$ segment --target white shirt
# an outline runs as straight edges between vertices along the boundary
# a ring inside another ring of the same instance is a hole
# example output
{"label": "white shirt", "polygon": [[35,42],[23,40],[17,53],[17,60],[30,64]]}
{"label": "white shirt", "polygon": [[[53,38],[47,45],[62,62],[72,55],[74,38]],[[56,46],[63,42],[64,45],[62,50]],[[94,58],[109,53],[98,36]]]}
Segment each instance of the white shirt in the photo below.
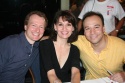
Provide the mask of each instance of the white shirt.
{"label": "white shirt", "polygon": [[82,19],[84,14],[89,11],[92,11],[99,12],[103,15],[104,19],[106,33],[108,33],[108,34],[114,30],[115,28],[115,17],[119,19],[120,21],[124,16],[125,18],[125,13],[122,7],[118,1],[119,0],[106,0],[102,2],[100,2],[97,0],[89,0],[85,5],[82,10],[78,18]]}

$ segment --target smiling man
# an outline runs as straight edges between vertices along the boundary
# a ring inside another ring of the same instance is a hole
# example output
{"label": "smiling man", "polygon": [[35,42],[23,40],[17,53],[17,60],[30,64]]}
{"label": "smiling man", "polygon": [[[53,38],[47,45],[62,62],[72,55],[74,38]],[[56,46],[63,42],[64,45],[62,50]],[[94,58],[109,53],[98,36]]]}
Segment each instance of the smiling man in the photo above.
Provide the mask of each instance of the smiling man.
{"label": "smiling man", "polygon": [[24,83],[25,77],[26,74],[28,70],[34,62],[34,61],[39,60],[38,58],[39,52],[38,48],[40,39],[43,35],[45,30],[45,28],[47,25],[47,19],[44,13],[43,13],[39,11],[33,11],[27,15],[25,19],[24,24],[25,31],[19,34],[12,35],[5,38],[1,40],[0,41],[0,83]]}
{"label": "smiling man", "polygon": [[[79,48],[80,52],[80,57],[83,63],[84,68],[85,66],[86,72],[85,79],[93,79],[105,77],[109,77],[110,79],[118,82],[121,83],[125,82],[125,72],[123,70],[123,66],[125,63],[125,50],[124,52],[125,46],[125,41],[117,37],[112,36],[108,36],[105,32],[104,19],[101,13],[94,12],[90,11],[92,12],[88,12],[84,15],[82,23],[83,23],[84,30],[84,34],[85,36],[80,35],[77,41],[72,44],[76,45]],[[114,75],[110,75],[107,71],[111,71],[113,74]]]}

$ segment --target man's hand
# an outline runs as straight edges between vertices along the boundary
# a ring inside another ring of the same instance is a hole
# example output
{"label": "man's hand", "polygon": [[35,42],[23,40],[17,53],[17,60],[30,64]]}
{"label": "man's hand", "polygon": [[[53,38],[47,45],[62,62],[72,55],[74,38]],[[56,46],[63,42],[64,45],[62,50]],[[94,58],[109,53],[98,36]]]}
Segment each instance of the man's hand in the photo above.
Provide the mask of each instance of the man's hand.
{"label": "man's hand", "polygon": [[125,81],[125,72],[118,72],[120,73],[116,73],[114,74],[109,76],[110,79],[117,82],[122,83],[124,83]]}

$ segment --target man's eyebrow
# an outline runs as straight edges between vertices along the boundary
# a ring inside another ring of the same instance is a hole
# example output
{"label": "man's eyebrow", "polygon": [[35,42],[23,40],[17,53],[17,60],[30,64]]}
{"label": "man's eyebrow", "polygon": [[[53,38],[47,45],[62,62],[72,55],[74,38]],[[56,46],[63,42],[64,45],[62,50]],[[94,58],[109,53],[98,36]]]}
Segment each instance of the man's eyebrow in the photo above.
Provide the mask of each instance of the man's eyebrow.
{"label": "man's eyebrow", "polygon": [[100,24],[95,24],[97,25],[93,25],[96,26],[100,26]]}
{"label": "man's eyebrow", "polygon": [[90,27],[88,26],[84,26],[84,28]]}

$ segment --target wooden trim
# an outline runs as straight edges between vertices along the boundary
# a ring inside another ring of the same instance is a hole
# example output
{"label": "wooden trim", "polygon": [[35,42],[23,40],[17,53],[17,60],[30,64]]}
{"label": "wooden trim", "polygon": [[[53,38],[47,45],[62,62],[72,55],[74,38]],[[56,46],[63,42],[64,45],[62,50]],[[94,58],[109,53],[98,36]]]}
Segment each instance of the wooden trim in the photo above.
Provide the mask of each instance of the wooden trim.
{"label": "wooden trim", "polygon": [[29,69],[30,74],[32,78],[32,83],[35,83],[35,79],[33,73],[31,69]]}

